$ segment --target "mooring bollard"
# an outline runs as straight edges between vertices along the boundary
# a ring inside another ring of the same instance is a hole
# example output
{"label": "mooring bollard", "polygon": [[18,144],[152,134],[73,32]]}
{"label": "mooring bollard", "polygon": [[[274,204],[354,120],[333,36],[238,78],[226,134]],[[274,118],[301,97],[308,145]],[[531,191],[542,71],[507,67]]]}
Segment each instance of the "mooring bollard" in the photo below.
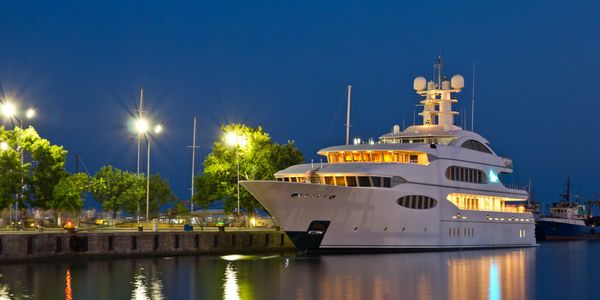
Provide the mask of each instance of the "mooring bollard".
{"label": "mooring bollard", "polygon": [[152,220],[153,230],[153,231],[157,232],[159,230],[159,226],[158,219],[156,219],[156,218]]}

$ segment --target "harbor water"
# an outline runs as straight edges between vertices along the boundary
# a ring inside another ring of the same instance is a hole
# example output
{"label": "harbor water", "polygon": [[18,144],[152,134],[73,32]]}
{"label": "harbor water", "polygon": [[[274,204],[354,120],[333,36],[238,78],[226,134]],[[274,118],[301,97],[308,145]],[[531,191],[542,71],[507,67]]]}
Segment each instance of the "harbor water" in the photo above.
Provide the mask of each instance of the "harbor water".
{"label": "harbor water", "polygon": [[0,265],[0,299],[387,299],[598,299],[597,275],[600,265],[600,242],[574,241],[570,242],[546,242],[535,248],[416,253],[407,253],[360,255],[329,255],[305,257],[292,255],[264,255],[190,256],[41,263]]}

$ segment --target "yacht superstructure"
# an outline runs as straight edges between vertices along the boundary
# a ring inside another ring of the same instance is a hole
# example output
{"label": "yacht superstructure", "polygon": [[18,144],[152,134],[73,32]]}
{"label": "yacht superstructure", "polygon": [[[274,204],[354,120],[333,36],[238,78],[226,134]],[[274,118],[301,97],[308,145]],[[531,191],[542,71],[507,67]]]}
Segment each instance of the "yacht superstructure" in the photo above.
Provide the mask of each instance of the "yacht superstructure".
{"label": "yacht superstructure", "polygon": [[295,165],[275,173],[276,181],[246,181],[240,182],[271,214],[286,232],[300,251],[307,252],[356,250],[361,251],[435,250],[443,249],[535,246],[533,215],[521,205],[528,197],[527,191],[505,187],[499,179],[504,174],[513,173],[512,160],[497,155],[490,147],[489,142],[477,133],[465,130],[455,125],[452,104],[458,101],[451,97],[465,86],[462,75],[455,75],[449,80],[441,75],[441,64],[437,64],[436,81],[427,81],[423,76],[414,79],[414,88],[421,98],[423,124],[411,126],[402,131],[397,124],[391,132],[380,136],[379,141],[329,147],[317,152],[327,158],[327,163]]}

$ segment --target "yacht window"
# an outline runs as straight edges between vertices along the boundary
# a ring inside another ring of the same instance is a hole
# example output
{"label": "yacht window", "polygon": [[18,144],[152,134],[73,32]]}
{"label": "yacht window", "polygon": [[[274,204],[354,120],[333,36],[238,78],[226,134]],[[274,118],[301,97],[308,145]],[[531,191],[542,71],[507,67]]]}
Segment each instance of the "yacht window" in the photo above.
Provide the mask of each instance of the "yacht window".
{"label": "yacht window", "polygon": [[391,187],[391,178],[387,177],[384,177],[383,180],[383,187],[387,187],[387,188]]}
{"label": "yacht window", "polygon": [[283,180],[287,182],[289,182],[289,178],[288,177],[284,177]]}
{"label": "yacht window", "polygon": [[487,147],[483,144],[475,140],[468,140],[462,144],[461,147],[477,151],[486,153],[491,154],[491,152],[488,147]]}
{"label": "yacht window", "polygon": [[345,183],[344,176],[336,176],[335,179],[336,185],[340,186],[344,186],[346,185]]}
{"label": "yacht window", "polygon": [[364,187],[370,187],[371,185],[370,181],[368,176],[358,176],[358,182],[359,186]]}
{"label": "yacht window", "polygon": [[352,176],[348,176],[347,178],[346,176],[346,181],[348,186],[356,187],[357,185],[357,181],[356,177]]}
{"label": "yacht window", "polygon": [[410,155],[409,158],[409,162],[412,163],[418,163],[418,155]]}
{"label": "yacht window", "polygon": [[473,183],[484,184],[488,183],[487,177],[483,171],[476,169],[462,167],[456,166],[450,166],[445,173],[447,179],[455,181],[460,181]]}
{"label": "yacht window", "polygon": [[334,185],[334,181],[332,176],[326,176],[324,178],[325,180],[325,184],[330,185]]}
{"label": "yacht window", "polygon": [[374,187],[381,187],[381,177],[371,177],[372,182]]}
{"label": "yacht window", "polygon": [[404,207],[412,209],[429,209],[434,208],[437,204],[437,200],[427,196],[421,195],[407,195],[409,196],[404,196],[397,199],[397,204]]}
{"label": "yacht window", "polygon": [[281,178],[276,178],[277,181],[283,181],[283,179]]}
{"label": "yacht window", "polygon": [[295,177],[290,177],[291,182],[297,182],[297,178]]}

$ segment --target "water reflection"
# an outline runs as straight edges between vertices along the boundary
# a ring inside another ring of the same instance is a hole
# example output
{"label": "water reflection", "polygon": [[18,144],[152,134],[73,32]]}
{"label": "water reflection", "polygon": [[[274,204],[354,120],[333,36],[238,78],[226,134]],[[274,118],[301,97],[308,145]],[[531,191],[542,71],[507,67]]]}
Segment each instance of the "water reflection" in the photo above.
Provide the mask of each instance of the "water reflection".
{"label": "water reflection", "polygon": [[538,248],[479,251],[369,255],[340,255],[313,257],[277,256],[208,256],[87,261],[71,263],[23,264],[0,265],[0,300],[29,298],[42,299],[261,299],[424,299],[500,299],[565,298],[576,294],[578,299],[594,298],[594,272],[600,267],[600,243],[584,244],[548,244]]}
{"label": "water reflection", "polygon": [[224,299],[229,300],[236,300],[240,299],[239,290],[236,271],[232,263],[228,262],[225,269],[225,275],[223,287],[224,289]]}
{"label": "water reflection", "polygon": [[140,268],[134,277],[131,299],[136,300],[159,300],[165,298],[162,291],[163,285],[161,281],[158,277],[156,272],[150,272],[151,279],[147,279],[146,275],[149,273],[143,269],[145,268]]}
{"label": "water reflection", "polygon": [[68,300],[72,300],[72,296],[71,277],[71,270],[69,269],[66,270],[65,281],[65,299]]}

